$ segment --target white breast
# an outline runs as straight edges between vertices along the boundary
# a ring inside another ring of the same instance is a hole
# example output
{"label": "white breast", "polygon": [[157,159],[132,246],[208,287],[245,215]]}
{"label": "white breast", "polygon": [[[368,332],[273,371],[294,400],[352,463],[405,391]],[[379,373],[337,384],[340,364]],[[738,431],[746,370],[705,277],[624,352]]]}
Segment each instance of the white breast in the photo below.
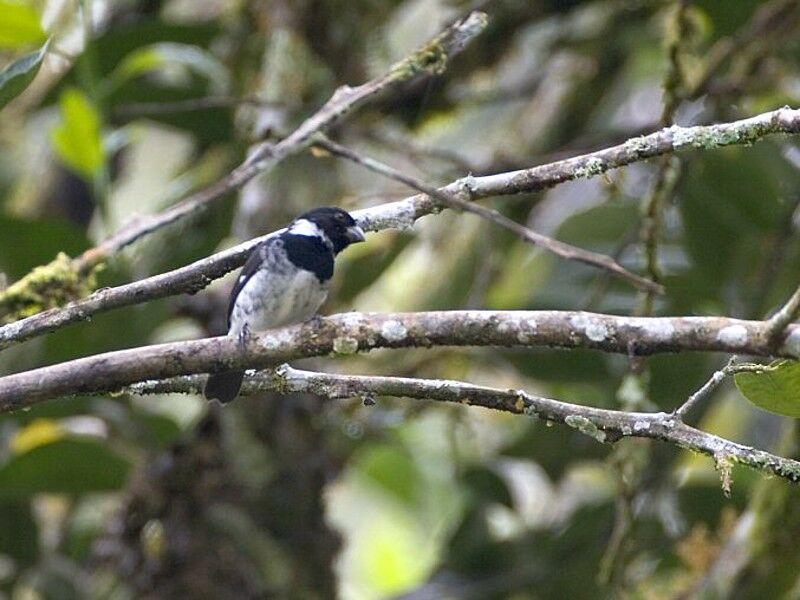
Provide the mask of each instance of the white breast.
{"label": "white breast", "polygon": [[328,289],[327,284],[321,284],[313,273],[303,270],[293,270],[291,274],[277,274],[273,271],[262,270],[252,276],[240,292],[231,314],[230,334],[238,334],[247,322],[250,331],[262,331],[304,321],[314,316],[327,297]]}

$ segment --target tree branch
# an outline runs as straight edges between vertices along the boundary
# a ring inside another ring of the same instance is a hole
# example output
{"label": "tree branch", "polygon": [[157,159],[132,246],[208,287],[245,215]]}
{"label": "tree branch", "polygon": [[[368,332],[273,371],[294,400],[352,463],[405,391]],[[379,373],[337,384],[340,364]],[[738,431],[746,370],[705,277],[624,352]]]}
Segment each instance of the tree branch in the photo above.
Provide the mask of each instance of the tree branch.
{"label": "tree branch", "polygon": [[714,391],[731,372],[731,368],[735,363],[736,357],[732,355],[725,367],[714,372],[710,378],[695,392],[689,396],[686,401],[671,413],[677,419],[683,421],[690,410]]}
{"label": "tree branch", "polygon": [[[479,177],[467,176],[439,189],[443,193],[454,193],[468,189],[473,200],[540,190],[574,179],[599,175],[607,171],[657,156],[691,148],[713,148],[730,145],[748,145],[769,135],[783,133],[800,133],[800,111],[787,107],[746,119],[718,125],[687,127],[673,126],[648,135],[630,139],[622,144],[583,155],[526,169]],[[196,293],[213,280],[242,265],[254,246],[265,237],[254,239],[181,268],[125,285],[99,291],[88,298],[74,302],[61,308],[48,310],[0,328],[0,349],[73,323],[88,319],[95,314],[116,308],[183,293]],[[407,229],[420,217],[437,212],[441,206],[427,195],[417,195],[402,200],[355,212],[354,215],[364,230]]]}
{"label": "tree branch", "polygon": [[788,325],[797,319],[800,314],[800,286],[798,286],[795,291],[786,303],[773,315],[768,320],[768,325],[770,332],[770,336],[774,343],[778,344],[781,338],[784,334]]}
{"label": "tree branch", "polygon": [[[495,210],[470,202],[470,191],[468,187],[461,190],[461,194],[445,192],[379,161],[362,155],[321,135],[315,143],[335,155],[345,158],[363,166],[368,169],[400,182],[427,195],[443,206],[475,214],[512,232],[525,241],[549,251],[560,257],[590,265],[616,275],[640,289],[655,293],[664,293],[662,286],[626,269],[609,256],[583,249],[538,233],[516,222]],[[459,195],[465,195],[467,199],[462,199]]]}
{"label": "tree branch", "polygon": [[719,317],[630,317],[571,311],[442,311],[386,314],[368,313],[344,313],[252,336],[245,343],[228,336],[147,346],[91,356],[0,378],[0,412],[14,410],[46,399],[82,393],[111,392],[138,381],[234,369],[263,368],[302,358],[330,355],[347,355],[379,348],[399,348],[445,346],[479,346],[584,348],[633,355],[686,351],[722,352],[764,356],[775,355],[795,358],[800,356],[800,326],[790,326],[783,344],[776,349],[770,344],[768,323]]}
{"label": "tree branch", "polygon": [[[794,483],[800,483],[800,462],[746,446],[690,427],[669,414],[630,412],[602,409],[545,398],[517,390],[502,390],[450,380],[428,380],[411,378],[330,374],[305,371],[285,367],[272,373],[259,372],[246,377],[242,389],[242,394],[254,394],[269,391],[310,393],[331,399],[384,396],[441,401],[488,408],[516,414],[523,414],[571,426],[601,442],[614,442],[625,437],[656,439],[721,460],[721,457],[766,473],[777,475]],[[131,386],[124,391],[135,394],[180,393],[199,393],[205,377],[194,375],[158,381],[147,381]]]}

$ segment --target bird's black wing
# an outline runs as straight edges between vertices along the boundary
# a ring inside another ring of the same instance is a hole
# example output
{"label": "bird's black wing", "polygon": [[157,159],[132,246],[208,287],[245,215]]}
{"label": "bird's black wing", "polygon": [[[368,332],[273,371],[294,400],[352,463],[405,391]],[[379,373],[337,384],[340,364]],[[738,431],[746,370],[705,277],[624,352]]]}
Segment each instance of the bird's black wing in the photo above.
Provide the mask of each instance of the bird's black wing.
{"label": "bird's black wing", "polygon": [[263,264],[264,258],[271,246],[278,241],[279,237],[270,237],[255,247],[249,256],[242,269],[230,294],[227,316],[228,327],[230,328],[230,319],[237,297],[242,289]]}

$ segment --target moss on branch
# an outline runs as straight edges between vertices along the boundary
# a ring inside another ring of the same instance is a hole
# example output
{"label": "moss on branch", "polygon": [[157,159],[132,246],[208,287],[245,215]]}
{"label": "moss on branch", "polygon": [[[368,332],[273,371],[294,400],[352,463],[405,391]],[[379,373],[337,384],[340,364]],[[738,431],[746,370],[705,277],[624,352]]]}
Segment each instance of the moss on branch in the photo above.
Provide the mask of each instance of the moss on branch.
{"label": "moss on branch", "polygon": [[87,295],[95,288],[97,267],[86,273],[82,273],[71,258],[61,251],[50,263],[35,268],[21,279],[0,292],[0,322],[10,322],[27,317],[51,308],[58,307]]}

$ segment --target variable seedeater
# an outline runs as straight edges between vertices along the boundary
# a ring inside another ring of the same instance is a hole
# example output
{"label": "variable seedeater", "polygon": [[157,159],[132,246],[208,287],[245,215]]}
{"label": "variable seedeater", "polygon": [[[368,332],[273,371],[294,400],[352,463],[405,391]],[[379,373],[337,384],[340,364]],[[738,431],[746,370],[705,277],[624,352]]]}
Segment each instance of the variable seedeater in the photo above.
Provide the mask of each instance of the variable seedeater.
{"label": "variable seedeater", "polygon": [[[308,320],[315,315],[327,296],[337,254],[351,244],[364,241],[365,234],[348,212],[333,206],[314,209],[299,216],[281,234],[268,238],[254,249],[245,264],[231,293],[228,311],[228,335],[244,338],[252,331],[263,331]],[[204,397],[226,403],[238,396],[245,371],[224,371],[209,376],[204,389]]]}

